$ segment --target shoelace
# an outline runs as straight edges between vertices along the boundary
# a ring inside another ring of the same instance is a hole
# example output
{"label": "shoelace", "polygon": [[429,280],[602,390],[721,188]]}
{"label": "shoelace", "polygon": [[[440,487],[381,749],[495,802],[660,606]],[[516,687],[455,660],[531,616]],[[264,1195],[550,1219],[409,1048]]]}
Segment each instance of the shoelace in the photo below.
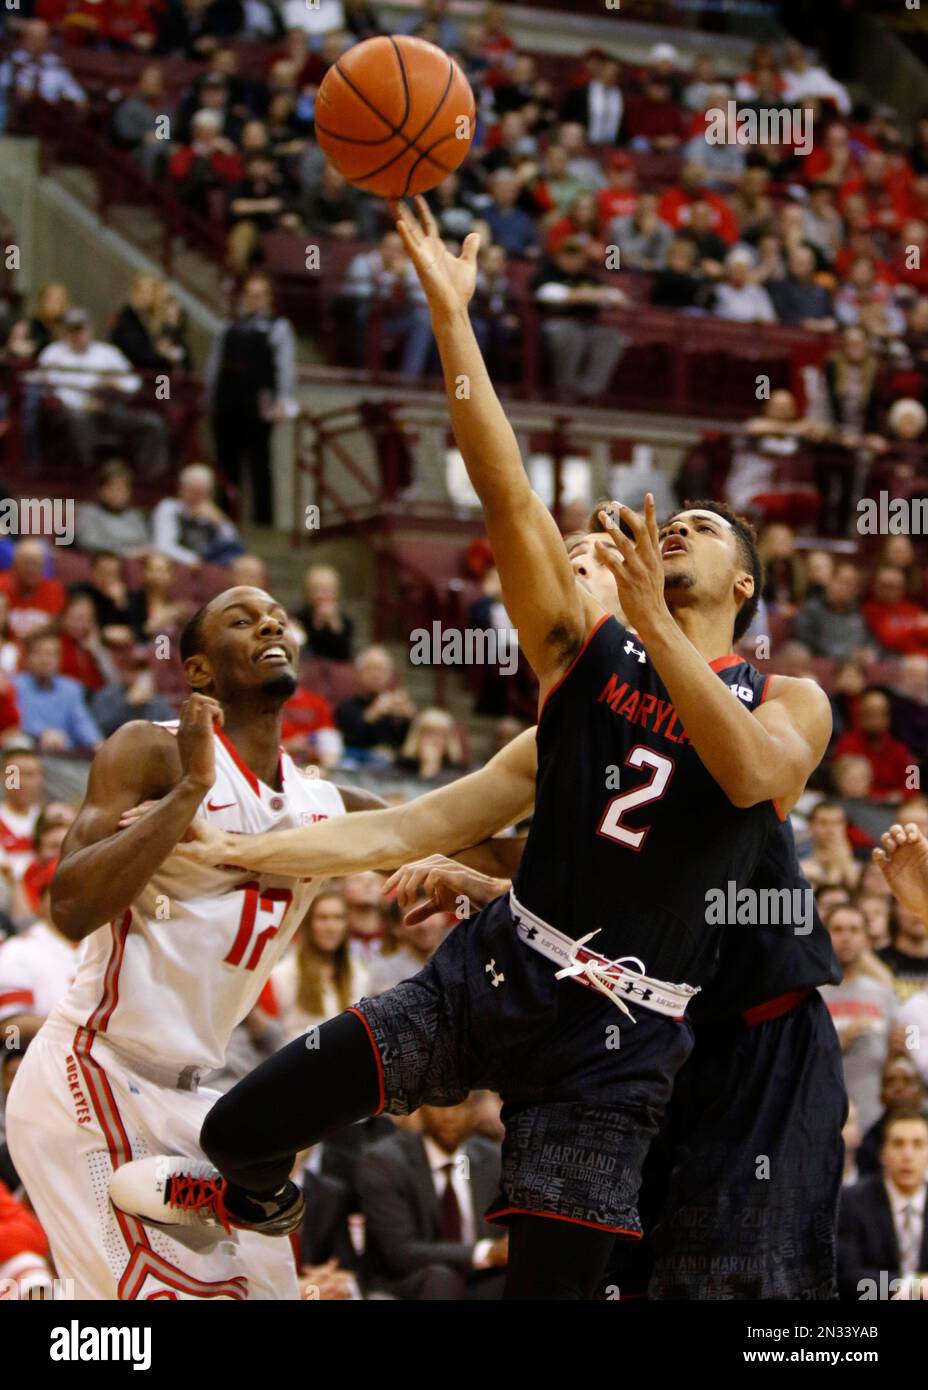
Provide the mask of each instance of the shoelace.
{"label": "shoelace", "polygon": [[572,943],[570,954],[571,964],[556,972],[555,978],[559,979],[584,975],[592,987],[609,998],[633,1023],[638,1023],[633,1014],[626,1004],[614,991],[610,986],[615,984],[619,977],[615,973],[615,967],[626,967],[634,964],[642,975],[646,974],[644,965],[638,957],[628,956],[604,963],[594,959],[583,961],[578,960],[577,952],[602,929],[597,929]]}
{"label": "shoelace", "polygon": [[199,1210],[206,1207],[211,1209],[227,1233],[231,1233],[231,1221],[226,1209],[223,1195],[225,1184],[222,1178],[208,1177],[187,1173],[180,1173],[171,1175],[170,1184],[169,1205],[182,1210]]}

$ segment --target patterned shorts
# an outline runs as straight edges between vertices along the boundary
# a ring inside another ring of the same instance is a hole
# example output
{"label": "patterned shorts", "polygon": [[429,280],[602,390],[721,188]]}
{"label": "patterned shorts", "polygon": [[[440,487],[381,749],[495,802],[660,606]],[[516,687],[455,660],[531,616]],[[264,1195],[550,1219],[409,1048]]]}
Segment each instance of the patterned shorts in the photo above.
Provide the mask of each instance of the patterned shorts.
{"label": "patterned shorts", "polygon": [[555,967],[518,939],[506,898],[499,899],[471,921],[457,926],[420,973],[375,999],[362,999],[354,1009],[367,1022],[382,1070],[386,1113],[408,1114],[423,1104],[445,1106],[458,1103],[474,1088],[491,1088],[502,1095],[504,1131],[501,1195],[487,1214],[499,1222],[521,1213],[555,1216],[634,1237],[642,1233],[636,1205],[643,1162],[672,1090],[673,1080],[693,1044],[690,1026],[635,1007],[634,1024],[606,998],[569,980],[555,981]]}

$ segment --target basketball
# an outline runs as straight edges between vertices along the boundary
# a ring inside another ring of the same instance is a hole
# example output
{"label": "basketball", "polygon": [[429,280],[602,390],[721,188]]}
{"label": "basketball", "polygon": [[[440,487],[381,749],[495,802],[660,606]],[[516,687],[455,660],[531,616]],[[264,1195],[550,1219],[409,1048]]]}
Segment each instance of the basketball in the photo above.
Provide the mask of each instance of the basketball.
{"label": "basketball", "polygon": [[353,185],[387,199],[422,193],[438,185],[461,164],[474,138],[476,109],[473,90],[457,63],[437,46],[412,36],[376,36],[350,49],[327,71],[316,98],[316,139],[333,166]]}

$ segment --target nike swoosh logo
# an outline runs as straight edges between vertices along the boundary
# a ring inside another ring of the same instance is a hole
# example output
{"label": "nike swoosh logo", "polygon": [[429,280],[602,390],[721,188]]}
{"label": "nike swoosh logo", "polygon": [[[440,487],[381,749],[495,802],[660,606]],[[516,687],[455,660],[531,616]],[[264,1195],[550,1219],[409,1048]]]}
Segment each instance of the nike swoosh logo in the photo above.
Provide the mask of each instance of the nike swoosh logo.
{"label": "nike swoosh logo", "polygon": [[208,801],[207,804],[207,809],[210,811],[220,811],[224,809],[228,809],[237,804],[235,803],[228,803],[221,805],[216,805]]}

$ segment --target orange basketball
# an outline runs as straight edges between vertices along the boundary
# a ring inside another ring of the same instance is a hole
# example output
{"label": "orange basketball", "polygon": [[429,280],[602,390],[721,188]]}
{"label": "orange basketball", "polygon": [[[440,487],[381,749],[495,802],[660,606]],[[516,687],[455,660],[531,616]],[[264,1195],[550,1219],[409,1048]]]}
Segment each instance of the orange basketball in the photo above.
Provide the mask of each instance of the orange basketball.
{"label": "orange basketball", "polygon": [[424,192],[436,186],[461,164],[474,138],[476,111],[472,89],[457,63],[435,45],[412,36],[376,36],[349,49],[327,72],[316,97],[316,138],[331,163],[350,183],[388,199]]}

